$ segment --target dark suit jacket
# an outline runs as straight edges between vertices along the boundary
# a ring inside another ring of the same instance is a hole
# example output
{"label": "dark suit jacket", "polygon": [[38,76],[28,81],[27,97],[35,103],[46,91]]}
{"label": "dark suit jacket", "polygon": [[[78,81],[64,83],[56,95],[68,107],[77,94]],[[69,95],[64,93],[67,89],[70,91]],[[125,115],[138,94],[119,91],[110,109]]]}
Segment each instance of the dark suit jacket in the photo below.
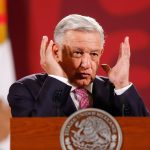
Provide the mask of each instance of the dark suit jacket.
{"label": "dark suit jacket", "polygon": [[[31,75],[23,78],[14,83],[10,88],[8,96],[8,101],[11,108],[12,114],[14,116],[52,116],[69,116],[77,110],[70,96],[71,87],[56,79],[48,76],[47,74],[34,74],[36,75]],[[107,78],[95,78],[93,85],[92,98],[93,96],[93,107],[101,109],[106,111],[114,116],[147,116],[150,114],[146,110],[143,102],[137,92],[134,86],[132,86],[125,92],[121,95],[117,96],[114,92],[114,87]]]}

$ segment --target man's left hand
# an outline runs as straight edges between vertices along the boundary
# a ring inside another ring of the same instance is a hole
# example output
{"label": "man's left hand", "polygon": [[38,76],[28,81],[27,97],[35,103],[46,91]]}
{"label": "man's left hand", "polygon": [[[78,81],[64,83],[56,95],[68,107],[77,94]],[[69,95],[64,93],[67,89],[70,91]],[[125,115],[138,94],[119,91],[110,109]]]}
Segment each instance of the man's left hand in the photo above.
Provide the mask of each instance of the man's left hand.
{"label": "man's left hand", "polygon": [[121,43],[120,47],[120,51],[118,59],[116,64],[112,69],[108,69],[106,66],[107,70],[105,69],[103,70],[107,71],[109,79],[115,86],[115,89],[119,89],[129,85],[130,84],[129,79],[129,75],[130,59],[130,50],[129,37],[125,37],[124,42]]}

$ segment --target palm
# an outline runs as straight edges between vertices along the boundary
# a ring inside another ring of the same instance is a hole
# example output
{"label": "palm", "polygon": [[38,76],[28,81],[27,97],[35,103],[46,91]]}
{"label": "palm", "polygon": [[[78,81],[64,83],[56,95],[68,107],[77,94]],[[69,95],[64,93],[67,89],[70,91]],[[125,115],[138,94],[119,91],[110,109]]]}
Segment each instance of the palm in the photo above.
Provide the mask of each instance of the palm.
{"label": "palm", "polygon": [[121,43],[119,56],[116,64],[108,73],[109,80],[115,85],[115,88],[121,88],[126,86],[129,85],[129,74],[130,58],[130,51],[129,38],[127,37],[126,36],[124,42]]}
{"label": "palm", "polygon": [[49,74],[53,75],[64,76],[64,72],[56,60],[55,55],[54,57],[53,47],[54,44],[52,40],[51,39],[49,44],[47,44],[48,40],[48,37],[46,36],[44,36],[42,41],[41,44],[40,55],[41,59],[40,62],[41,66],[46,73]]}

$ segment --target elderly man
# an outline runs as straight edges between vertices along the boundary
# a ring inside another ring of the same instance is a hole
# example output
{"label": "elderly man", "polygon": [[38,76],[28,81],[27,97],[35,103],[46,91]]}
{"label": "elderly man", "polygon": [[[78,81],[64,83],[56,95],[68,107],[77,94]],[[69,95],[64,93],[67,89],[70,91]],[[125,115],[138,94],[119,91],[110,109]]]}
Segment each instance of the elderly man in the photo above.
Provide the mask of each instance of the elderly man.
{"label": "elderly man", "polygon": [[8,99],[13,116],[68,116],[80,109],[84,109],[90,107],[102,109],[108,112],[114,116],[145,116],[149,115],[142,100],[138,94],[133,84],[129,80],[130,52],[129,37],[125,37],[124,42],[121,42],[119,56],[116,64],[111,70],[107,65],[102,67],[108,72],[108,78],[96,76],[97,71],[100,59],[103,53],[104,43],[104,35],[102,27],[97,23],[95,19],[85,16],[74,14],[62,19],[57,25],[54,32],[54,43],[51,39],[48,43],[48,37],[43,35],[40,52],[41,59],[40,64],[46,73],[31,75],[17,81],[10,88]]}

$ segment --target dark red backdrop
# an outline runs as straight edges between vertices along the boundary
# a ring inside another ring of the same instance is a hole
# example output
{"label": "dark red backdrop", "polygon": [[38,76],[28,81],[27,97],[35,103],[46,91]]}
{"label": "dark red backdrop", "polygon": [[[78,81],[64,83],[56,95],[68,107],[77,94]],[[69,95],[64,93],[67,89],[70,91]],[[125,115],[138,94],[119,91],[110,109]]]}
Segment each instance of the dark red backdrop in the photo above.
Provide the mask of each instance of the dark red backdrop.
{"label": "dark red backdrop", "polygon": [[[48,35],[52,40],[53,36],[53,31],[56,24],[61,18],[69,14],[76,13],[93,17],[104,27],[106,39],[105,52],[103,57],[100,63],[108,63],[111,67],[115,64],[118,54],[120,42],[123,40],[125,35],[129,35],[130,39],[132,55],[131,60],[131,66],[130,77],[131,81],[135,84],[149,109],[150,109],[150,80],[149,76],[150,72],[150,63],[149,59],[150,53],[150,23],[149,19],[150,15],[150,1],[148,0],[136,1],[138,0],[112,0],[114,1],[106,0],[57,0],[53,1],[49,0],[15,0],[11,1],[8,1],[9,29],[10,36],[12,43],[13,51],[14,55],[17,79],[29,74],[42,71],[39,64],[39,52],[40,42],[43,35]],[[104,74],[100,67],[98,74]]]}

